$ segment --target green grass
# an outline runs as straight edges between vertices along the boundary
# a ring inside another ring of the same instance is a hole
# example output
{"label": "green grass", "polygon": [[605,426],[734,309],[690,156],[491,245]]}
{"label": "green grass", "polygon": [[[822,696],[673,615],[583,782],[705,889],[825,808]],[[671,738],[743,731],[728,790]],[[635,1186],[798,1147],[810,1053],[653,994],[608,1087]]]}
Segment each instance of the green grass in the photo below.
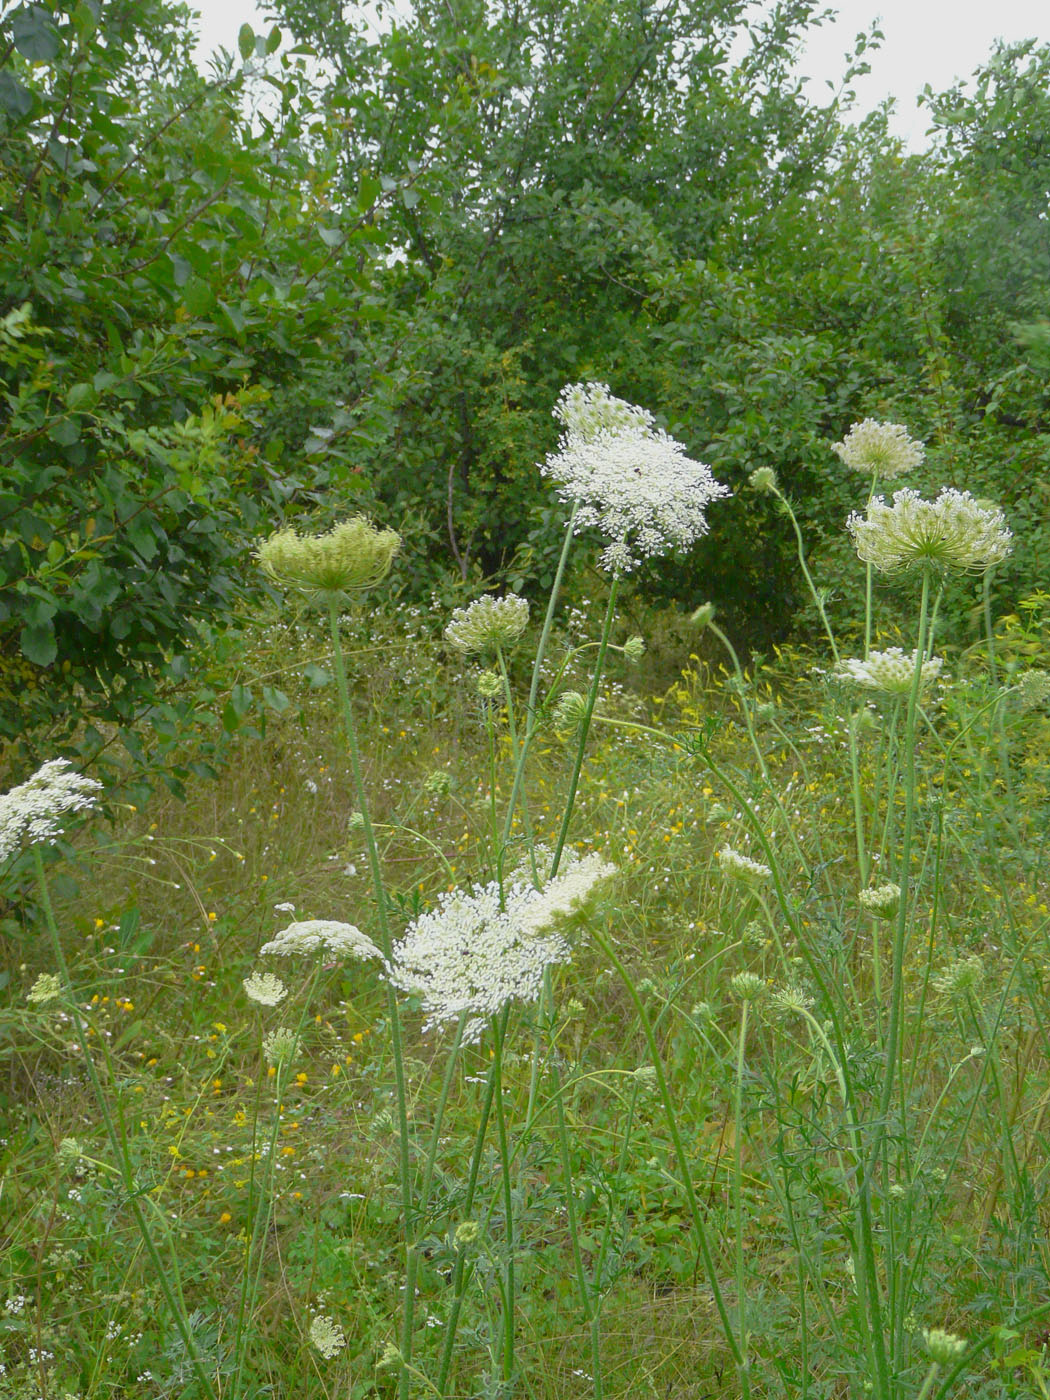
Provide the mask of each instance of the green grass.
{"label": "green grass", "polygon": [[[610,656],[589,739],[569,839],[617,864],[619,875],[572,925],[573,963],[553,973],[550,1008],[513,1006],[499,1065],[507,1143],[502,1155],[492,1110],[469,1212],[465,1194],[495,1046],[492,1031],[449,1063],[453,1032],[422,1034],[419,1006],[400,1004],[413,1199],[430,1164],[432,1191],[419,1227],[411,1371],[399,1369],[406,1256],[389,1005],[374,964],[274,967],[293,991],[274,1011],[248,1003],[241,986],[262,943],[293,917],[343,919],[378,937],[375,901],[334,686],[310,687],[303,666],[330,663],[322,626],[260,622],[231,684],[268,674],[293,702],[261,732],[241,734],[221,778],[88,824],[48,862],[49,883],[93,1062],[124,1139],[128,1177],[104,1129],[67,1009],[25,1002],[37,974],[55,970],[37,891],[18,865],[4,931],[1,1343],[4,1397],[194,1397],[206,1394],[169,1306],[174,1296],[216,1397],[430,1396],[438,1380],[457,1267],[465,1286],[446,1392],[458,1396],[839,1396],[940,1394],[981,1397],[1046,1395],[1050,915],[1045,846],[1050,721],[1003,692],[1015,670],[1046,663],[1048,636],[1033,608],[999,622],[994,677],[986,643],[956,653],[917,718],[908,909],[896,984],[893,925],[862,912],[853,772],[872,883],[900,878],[905,705],[868,704],[819,672],[825,651],[789,650],[740,679],[709,635],[666,693],[644,696],[619,655]],[[438,619],[400,611],[358,617],[344,632],[364,773],[395,936],[444,889],[492,877],[490,749],[470,665],[443,652]],[[536,839],[555,843],[574,745],[544,727],[530,757],[528,792]],[[285,1075],[269,1075],[259,1052],[264,1030],[301,1023],[301,1054]],[[776,879],[754,888],[727,880],[716,855],[727,844],[775,867]],[[921,1332],[940,1326],[968,1340],[962,1364],[931,1374]],[[337,1321],[348,1345],[327,1361],[308,1340],[315,1313]],[[510,792],[507,726],[494,715],[498,816]],[[260,1279],[238,1344],[245,1252],[252,1239]],[[900,991],[898,1065],[884,1106],[893,986]],[[164,1269],[166,1296],[128,1202],[131,1180]],[[434,1155],[428,1149],[445,1072],[451,1085]],[[515,1303],[507,1302],[509,1169]],[[749,971],[760,993],[743,1003],[731,979]],[[562,682],[586,689],[588,652]],[[86,1153],[74,1166],[58,1158],[68,1136]],[[776,995],[796,985],[795,1010]],[[529,672],[514,677],[520,707]],[[465,1219],[478,1236],[457,1244]]]}

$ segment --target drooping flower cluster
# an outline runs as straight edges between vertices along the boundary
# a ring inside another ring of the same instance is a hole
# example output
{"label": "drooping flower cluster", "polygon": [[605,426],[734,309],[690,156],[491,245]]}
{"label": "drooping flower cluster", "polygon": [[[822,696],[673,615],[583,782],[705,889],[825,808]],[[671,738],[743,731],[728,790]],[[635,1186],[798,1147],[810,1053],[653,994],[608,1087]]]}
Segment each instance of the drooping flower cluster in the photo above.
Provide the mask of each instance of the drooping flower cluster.
{"label": "drooping flower cluster", "polygon": [[710,501],[729,494],[728,489],[716,481],[707,465],[688,458],[681,444],[654,426],[651,414],[612,396],[605,384],[569,385],[560,398],[554,412],[565,428],[557,453],[549,454],[541,471],[556,482],[560,499],[578,506],[577,529],[596,525],[610,541],[601,555],[603,566],[613,572],[631,570],[644,558],[658,556],[674,548],[687,548],[708,531],[705,510]]}
{"label": "drooping flower cluster", "polygon": [[416,919],[395,946],[387,977],[400,990],[418,996],[427,1015],[425,1030],[467,1017],[463,1038],[468,1042],[478,1040],[489,1018],[511,1001],[534,1002],[540,992],[545,967],[569,961],[572,950],[564,934],[553,927],[555,921],[579,908],[599,881],[612,875],[615,869],[593,854],[570,862],[563,871],[539,890],[524,882],[510,884],[501,901],[498,883],[442,894],[437,907]]}
{"label": "drooping flower cluster", "polygon": [[773,872],[769,866],[754,860],[727,846],[718,851],[717,856],[719,866],[723,873],[729,877],[748,884],[761,885],[771,878]]}
{"label": "drooping flower cluster", "polygon": [[843,441],[832,444],[832,450],[848,468],[869,476],[876,476],[888,480],[904,474],[918,466],[924,460],[925,450],[922,444],[910,438],[904,425],[867,418],[853,425]]}
{"label": "drooping flower cluster", "polygon": [[324,602],[343,594],[363,591],[376,585],[385,577],[400,546],[400,536],[394,531],[377,529],[364,517],[359,515],[341,523],[323,535],[301,535],[293,528],[286,528],[274,534],[259,547],[257,557],[264,572],[281,586],[298,589],[312,600]]}
{"label": "drooping flower cluster", "polygon": [[444,631],[444,636],[450,647],[461,654],[492,653],[512,645],[523,633],[528,623],[529,605],[527,600],[514,594],[499,598],[488,595],[478,599],[466,608],[456,608]]}
{"label": "drooping flower cluster", "polygon": [[264,955],[288,956],[306,953],[325,952],[337,956],[351,956],[364,959],[382,957],[379,948],[354,925],[328,920],[295,921],[262,946],[260,953]]}
{"label": "drooping flower cluster", "polygon": [[933,566],[983,573],[1010,553],[1012,536],[1000,509],[979,503],[971,494],[946,487],[932,503],[908,487],[894,492],[892,505],[880,496],[869,501],[865,515],[855,512],[846,521],[860,558],[885,573],[899,572],[918,565]]}
{"label": "drooping flower cluster", "polygon": [[[850,681],[863,688],[892,696],[907,695],[911,690],[915,668],[915,653],[907,654],[898,646],[884,651],[872,651],[866,660],[855,658],[841,660],[833,674],[841,679]],[[921,686],[926,687],[940,675],[943,665],[941,658],[933,657],[921,664]]]}
{"label": "drooping flower cluster", "polygon": [[103,788],[100,783],[77,772],[65,758],[46,761],[27,781],[0,796],[0,861],[4,860],[23,844],[53,843],[62,833],[61,817],[68,813],[90,809],[97,805],[97,794]]}

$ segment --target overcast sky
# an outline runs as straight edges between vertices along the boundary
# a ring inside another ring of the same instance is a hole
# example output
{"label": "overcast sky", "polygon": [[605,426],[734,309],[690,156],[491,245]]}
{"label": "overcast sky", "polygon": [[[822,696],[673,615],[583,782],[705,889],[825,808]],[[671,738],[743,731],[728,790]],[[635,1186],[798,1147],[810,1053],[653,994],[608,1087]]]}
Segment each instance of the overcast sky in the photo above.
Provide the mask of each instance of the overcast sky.
{"label": "overcast sky", "polygon": [[[915,151],[925,146],[926,113],[916,106],[916,98],[927,82],[939,92],[960,78],[967,78],[987,57],[996,39],[1011,41],[1031,38],[1050,43],[1050,5],[1047,0],[837,0],[828,0],[839,11],[837,21],[812,30],[800,62],[800,71],[812,81],[811,96],[819,102],[828,94],[827,81],[837,84],[844,69],[843,53],[852,48],[854,36],[878,20],[886,38],[878,52],[867,55],[873,72],[856,83],[859,113],[866,112],[890,95],[897,103],[892,129]],[[252,0],[188,0],[201,14],[201,55],[205,57],[220,44],[235,51],[238,29],[246,21],[261,31],[264,23]]]}

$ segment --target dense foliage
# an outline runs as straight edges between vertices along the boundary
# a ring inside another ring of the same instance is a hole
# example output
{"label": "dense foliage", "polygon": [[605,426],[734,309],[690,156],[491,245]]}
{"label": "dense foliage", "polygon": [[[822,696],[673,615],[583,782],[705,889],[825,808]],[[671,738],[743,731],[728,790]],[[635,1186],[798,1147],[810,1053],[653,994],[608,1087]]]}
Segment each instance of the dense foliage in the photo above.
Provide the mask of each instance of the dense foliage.
{"label": "dense foliage", "polygon": [[330,519],[361,502],[409,535],[402,576],[417,597],[454,572],[465,582],[500,573],[528,592],[549,583],[557,542],[549,493],[534,466],[556,442],[550,408],[564,383],[593,377],[649,408],[734,491],[698,550],[641,576],[643,592],[688,607],[711,596],[745,637],[775,637],[805,618],[791,539],[744,483],[755,466],[775,466],[835,590],[842,517],[858,504],[858,487],[839,472],[827,445],[865,414],[901,420],[931,448],[918,485],[968,487],[1001,500],[1026,541],[999,582],[1032,582],[1045,547],[1050,257],[1046,226],[1049,49],[1027,44],[996,51],[972,84],[927,100],[936,138],[928,156],[904,155],[878,112],[856,128],[845,124],[851,75],[864,67],[863,35],[839,95],[820,108],[805,98],[792,64],[800,38],[820,18],[814,0],[781,0],[756,21],[742,0],[664,0],[662,4],[420,3],[377,28],[327,0],[280,0],[281,33],[241,36],[241,53],[205,80],[189,60],[188,11],[163,0],[48,2],[9,7],[2,22],[0,84],[0,736],[46,735],[50,747],[76,734],[97,750],[144,716],[175,725],[172,690],[204,638],[220,642],[241,604],[247,544],[286,512],[321,505]]}

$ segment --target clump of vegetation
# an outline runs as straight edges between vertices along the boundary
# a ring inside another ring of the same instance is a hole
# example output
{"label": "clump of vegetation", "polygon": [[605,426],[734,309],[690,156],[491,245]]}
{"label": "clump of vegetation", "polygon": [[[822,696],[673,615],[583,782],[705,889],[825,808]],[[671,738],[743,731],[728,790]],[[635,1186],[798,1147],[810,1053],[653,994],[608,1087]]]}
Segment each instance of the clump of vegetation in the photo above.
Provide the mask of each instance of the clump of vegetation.
{"label": "clump of vegetation", "polygon": [[[703,531],[720,493],[653,497],[648,453],[668,471],[667,443],[597,385],[584,386],[598,424],[564,409],[565,500],[560,560],[542,620],[515,594],[488,594],[455,612],[378,605],[398,541],[358,520],[349,532],[285,535],[259,553],[282,600],[255,627],[241,675],[280,683],[287,703],[259,732],[238,735],[238,760],[219,778],[103,822],[85,812],[102,794],[64,766],[0,799],[9,880],[4,1295],[5,1375],[12,1392],[104,1396],[632,1394],[1022,1396],[1044,1385],[1046,956],[1046,599],[995,622],[989,578],[1013,543],[1001,512],[967,494],[858,498],[849,526],[869,576],[855,639],[841,640],[788,495],[771,473],[753,481],[776,499],[825,636],[745,667],[711,606],[693,614],[698,654],[667,692],[646,698],[621,682],[646,654],[618,617],[617,593],[641,551],[658,554]],[[596,511],[607,569],[599,608],[562,615],[580,500]],[[964,649],[943,634],[941,596],[960,569],[983,580],[985,635]],[[874,621],[885,569],[912,598],[891,633]],[[580,476],[587,459],[618,471]]]}

